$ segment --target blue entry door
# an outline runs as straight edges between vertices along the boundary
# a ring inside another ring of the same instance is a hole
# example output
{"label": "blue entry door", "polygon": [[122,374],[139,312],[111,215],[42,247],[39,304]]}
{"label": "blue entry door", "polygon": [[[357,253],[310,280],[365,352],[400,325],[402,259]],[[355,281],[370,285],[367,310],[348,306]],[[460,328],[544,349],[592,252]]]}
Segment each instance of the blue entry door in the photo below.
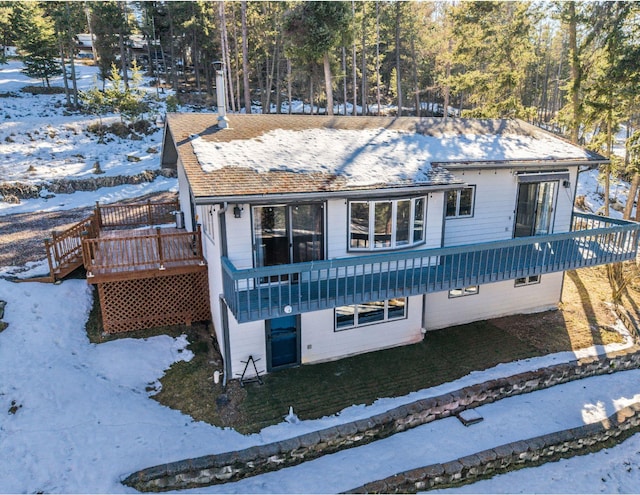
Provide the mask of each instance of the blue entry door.
{"label": "blue entry door", "polygon": [[268,320],[266,322],[267,352],[268,358],[268,369],[269,371],[298,365],[300,361],[299,357],[300,353],[299,332],[299,321],[298,316],[294,315]]}

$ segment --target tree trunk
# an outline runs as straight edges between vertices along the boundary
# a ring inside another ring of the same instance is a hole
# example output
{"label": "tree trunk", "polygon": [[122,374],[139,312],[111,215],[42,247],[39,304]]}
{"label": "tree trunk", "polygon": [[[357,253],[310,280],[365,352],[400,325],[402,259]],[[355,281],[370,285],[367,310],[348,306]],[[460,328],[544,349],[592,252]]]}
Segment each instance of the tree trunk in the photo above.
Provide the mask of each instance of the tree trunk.
{"label": "tree trunk", "polygon": [[61,36],[61,34],[58,30],[57,34],[59,39],[59,44],[60,58],[62,71],[64,88],[66,103],[67,107],[71,105],[71,100],[66,68],[64,47]]}
{"label": "tree trunk", "polygon": [[343,92],[344,114],[346,117],[347,113],[347,76],[346,53],[346,47],[342,46],[342,60],[343,82]]}
{"label": "tree trunk", "polygon": [[249,67],[248,44],[247,19],[247,4],[246,0],[242,0],[241,5],[242,40],[242,62],[244,97],[245,112],[251,115],[251,98],[249,82]]}
{"label": "tree trunk", "polygon": [[415,35],[412,33],[410,44],[411,44],[412,59],[414,62],[412,65],[413,70],[414,88],[415,98],[416,112],[416,116],[420,117],[421,113],[420,102],[420,94],[418,80],[417,63],[417,59],[415,49]]}
{"label": "tree trunk", "polygon": [[[354,35],[352,46],[352,79],[353,101],[353,106],[352,115],[357,117],[357,108],[358,104],[357,93],[357,55],[356,40]],[[355,22],[355,0],[352,0],[352,17],[354,24]],[[353,28],[355,33],[355,24]]]}
{"label": "tree trunk", "polygon": [[636,171],[633,176],[630,186],[630,189],[628,194],[627,199],[623,213],[623,219],[630,219],[632,212],[634,203],[637,193],[640,182],[640,174]]}
{"label": "tree trunk", "polygon": [[368,114],[367,101],[367,78],[366,55],[366,4],[364,1],[362,4],[362,55],[361,78],[361,88],[362,114],[363,116]]}
{"label": "tree trunk", "polygon": [[[289,58],[286,59],[287,65],[287,84],[288,106],[288,114],[290,115],[292,112],[292,71],[291,62]],[[304,107],[303,112],[304,114]]]}
{"label": "tree trunk", "polygon": [[571,65],[571,95],[572,109],[571,140],[574,144],[578,144],[579,138],[579,130],[581,121],[580,108],[581,70],[577,42],[577,22],[574,2],[567,2],[567,6],[569,10],[569,45]]}
{"label": "tree trunk", "polygon": [[327,107],[326,111],[327,115],[334,115],[333,100],[333,96],[332,81],[329,54],[328,52],[325,52],[323,58],[324,73],[326,90]]}
{"label": "tree trunk", "polygon": [[280,89],[281,83],[281,71],[280,48],[280,42],[278,38],[276,41],[277,45],[276,46],[276,70],[275,83],[276,105],[276,113],[279,114],[281,113],[281,93]]}
{"label": "tree trunk", "polygon": [[120,27],[119,32],[119,41],[120,61],[121,65],[122,77],[123,82],[125,91],[129,90],[128,77],[128,69],[127,56],[125,48],[124,39],[125,34],[124,31],[124,24],[126,21],[126,11],[124,2],[120,2],[119,4],[122,10],[122,15]]}
{"label": "tree trunk", "polygon": [[[171,69],[171,76],[173,88],[176,93],[178,90],[178,83],[176,71],[175,66],[175,54],[174,45],[175,39],[174,35],[173,22],[171,13],[170,2],[167,2],[167,13],[169,22],[170,34],[170,43]],[[166,61],[165,63],[165,71],[166,69]],[[163,59],[164,62],[164,56]]]}
{"label": "tree trunk", "polygon": [[380,1],[376,0],[376,64],[376,92],[377,114],[379,117],[381,114],[381,105],[380,74],[380,35],[379,12],[379,2]]}
{"label": "tree trunk", "polygon": [[229,54],[228,36],[226,22],[226,16],[224,2],[219,2],[219,12],[221,28],[221,37],[223,58],[226,69],[227,83],[228,87],[226,96],[229,101],[232,112],[235,112],[234,88],[233,79],[231,75],[230,52]]}
{"label": "tree trunk", "polygon": [[238,42],[238,38],[236,25],[235,10],[235,2],[231,3],[232,8],[232,12],[233,40],[234,57],[235,77],[235,89],[236,107],[238,111],[242,108],[240,90],[241,92],[240,75],[240,60]]}
{"label": "tree trunk", "polygon": [[395,52],[397,93],[397,100],[398,110],[397,115],[402,117],[402,106],[403,100],[401,78],[400,55],[400,34],[401,6],[400,2],[396,2],[396,7],[395,32]]}

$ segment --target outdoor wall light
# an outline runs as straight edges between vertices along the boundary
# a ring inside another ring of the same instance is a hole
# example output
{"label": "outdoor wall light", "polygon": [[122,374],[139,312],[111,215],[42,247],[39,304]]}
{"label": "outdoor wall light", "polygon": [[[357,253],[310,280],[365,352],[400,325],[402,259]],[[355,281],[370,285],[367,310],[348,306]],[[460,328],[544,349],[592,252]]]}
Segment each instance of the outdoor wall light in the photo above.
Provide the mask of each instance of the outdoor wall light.
{"label": "outdoor wall light", "polygon": [[237,205],[233,208],[234,218],[241,218],[243,209],[238,205]]}

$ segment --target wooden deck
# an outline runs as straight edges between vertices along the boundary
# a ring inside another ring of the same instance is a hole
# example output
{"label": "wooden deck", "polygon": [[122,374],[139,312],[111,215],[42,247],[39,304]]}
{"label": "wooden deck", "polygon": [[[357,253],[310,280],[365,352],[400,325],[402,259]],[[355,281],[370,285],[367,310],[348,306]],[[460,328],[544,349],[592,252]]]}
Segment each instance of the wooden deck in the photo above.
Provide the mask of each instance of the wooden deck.
{"label": "wooden deck", "polygon": [[178,202],[101,205],[97,204],[93,214],[64,232],[52,234],[52,239],[44,240],[50,268],[50,281],[60,280],[82,265],[86,269],[89,282],[95,284],[109,281],[128,280],[202,271],[206,265],[202,254],[201,231],[191,232],[166,225],[175,224],[175,211],[179,209]]}
{"label": "wooden deck", "polygon": [[199,271],[205,269],[206,264],[203,257],[200,231],[190,232],[172,227],[142,228],[132,230],[121,230],[101,231],[98,237],[83,239],[83,263],[87,272],[87,279],[92,283],[98,283],[117,280],[125,280]]}
{"label": "wooden deck", "polygon": [[179,205],[177,201],[165,203],[117,204],[104,206],[97,204],[93,214],[63,233],[54,233],[53,238],[45,241],[50,270],[49,282],[62,279],[75,269],[84,266],[88,282],[97,285],[104,331],[108,333],[126,332],[157,326],[180,324],[190,325],[193,321],[207,321],[211,319],[208,283],[208,272],[203,254],[201,231],[190,232],[174,227]]}

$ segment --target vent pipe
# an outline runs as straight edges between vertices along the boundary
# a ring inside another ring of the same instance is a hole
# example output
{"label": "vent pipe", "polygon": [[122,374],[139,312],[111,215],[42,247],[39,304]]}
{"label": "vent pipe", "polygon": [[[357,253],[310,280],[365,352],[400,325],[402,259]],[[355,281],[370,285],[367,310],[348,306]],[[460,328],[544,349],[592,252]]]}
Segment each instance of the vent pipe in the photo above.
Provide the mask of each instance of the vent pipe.
{"label": "vent pipe", "polygon": [[218,123],[218,128],[223,129],[227,129],[229,126],[228,118],[226,116],[226,90],[225,81],[224,66],[222,62],[215,62],[213,63],[216,74],[216,93],[217,101]]}

